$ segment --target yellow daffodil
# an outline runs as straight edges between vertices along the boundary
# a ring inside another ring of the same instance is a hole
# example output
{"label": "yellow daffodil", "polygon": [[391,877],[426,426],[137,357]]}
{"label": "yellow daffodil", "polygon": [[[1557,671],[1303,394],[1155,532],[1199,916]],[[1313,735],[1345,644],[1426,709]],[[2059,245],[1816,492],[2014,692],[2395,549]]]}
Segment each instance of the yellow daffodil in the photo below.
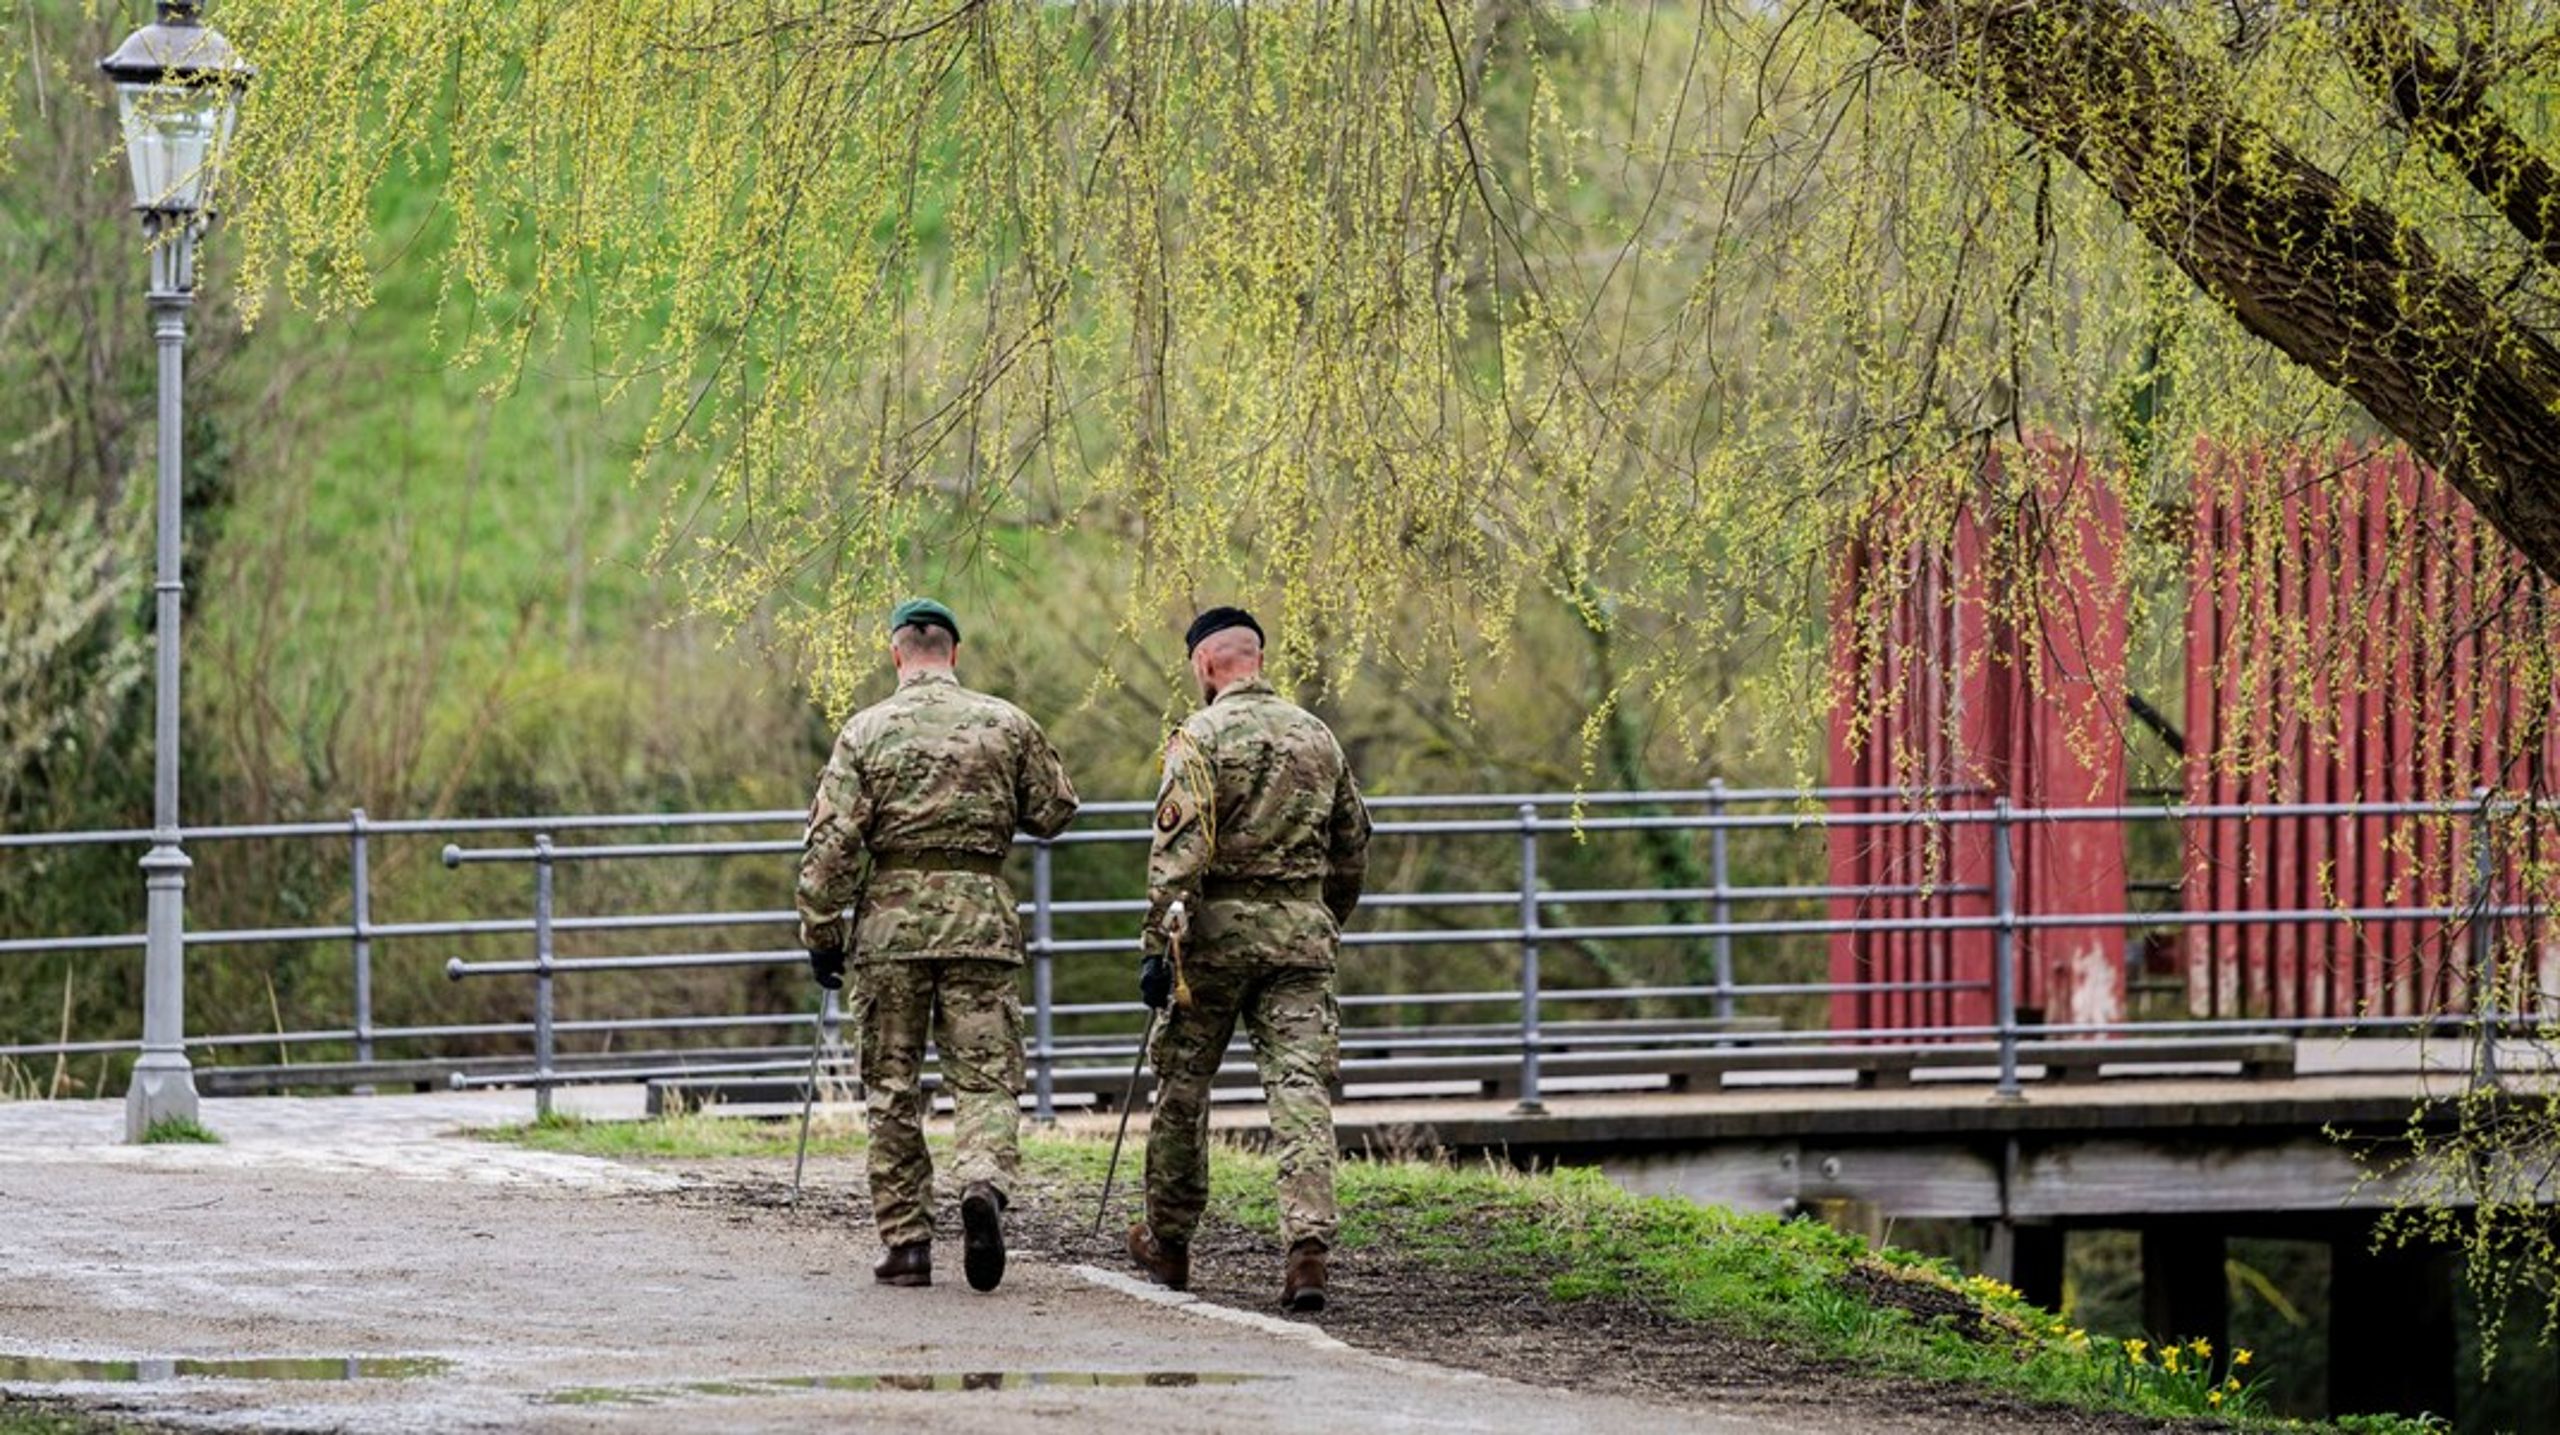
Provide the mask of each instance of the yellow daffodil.
{"label": "yellow daffodil", "polygon": [[2242,1387],[2242,1383],[2238,1378],[2234,1377],[2227,1380],[2226,1384],[2226,1388],[2232,1392],[2237,1393]]}
{"label": "yellow daffodil", "polygon": [[2234,1366],[2244,1367],[2250,1364],[2252,1359],[2252,1352],[2246,1348],[2237,1348],[2232,1355],[2232,1362]]}
{"label": "yellow daffodil", "polygon": [[2223,1392],[2216,1390],[2207,1393],[2207,1403],[2211,1406],[2217,1408],[2223,1403]]}
{"label": "yellow daffodil", "polygon": [[2212,1349],[2210,1341],[2203,1338],[2197,1338],[2191,1342],[2189,1348],[2195,1356],[2202,1358],[2210,1356]]}

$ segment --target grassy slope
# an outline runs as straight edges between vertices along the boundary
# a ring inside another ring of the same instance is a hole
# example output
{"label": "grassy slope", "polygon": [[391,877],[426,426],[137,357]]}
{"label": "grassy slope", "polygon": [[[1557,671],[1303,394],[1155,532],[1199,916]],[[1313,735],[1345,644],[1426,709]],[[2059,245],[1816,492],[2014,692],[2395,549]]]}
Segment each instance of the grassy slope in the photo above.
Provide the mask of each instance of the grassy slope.
{"label": "grassy slope", "polygon": [[[2237,1389],[2210,1386],[2187,1351],[2172,1365],[2161,1353],[2077,1331],[1994,1281],[1961,1277],[1948,1265],[1899,1252],[1870,1253],[1857,1239],[1823,1226],[1748,1215],[1674,1199],[1632,1196],[1588,1170],[1533,1174],[1415,1162],[1351,1161],[1340,1172],[1345,1244],[1394,1246],[1434,1264],[1496,1270],[1543,1286],[1555,1301],[1626,1295],[1679,1319],[1777,1341],[1811,1355],[1888,1375],[1987,1386],[2043,1401],[2153,1416],[2218,1414],[2251,1428],[2300,1428],[2251,1416],[2247,1367]],[[493,1132],[493,1138],[542,1149],[620,1158],[789,1157],[797,1134],[790,1125],[692,1116],[641,1123],[597,1123],[568,1118]],[[1213,1214],[1257,1230],[1275,1225],[1272,1164],[1268,1157],[1230,1149],[1213,1164]],[[1098,1186],[1108,1147],[1097,1141],[1032,1138],[1023,1150],[1030,1173]],[[837,1128],[813,1135],[812,1151],[840,1157],[861,1151],[860,1136]],[[2428,1429],[2412,1422],[2360,1419],[2339,1428],[2380,1431]]]}
{"label": "grassy slope", "polygon": [[105,1421],[92,1417],[21,1404],[5,1396],[0,1396],[0,1435],[93,1435],[118,1428]]}

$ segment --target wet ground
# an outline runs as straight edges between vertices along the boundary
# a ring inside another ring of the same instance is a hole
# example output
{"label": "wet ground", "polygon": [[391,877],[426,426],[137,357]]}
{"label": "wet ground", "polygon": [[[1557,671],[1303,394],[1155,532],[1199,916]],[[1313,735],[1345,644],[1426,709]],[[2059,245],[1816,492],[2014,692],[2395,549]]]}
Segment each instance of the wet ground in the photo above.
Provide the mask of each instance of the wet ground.
{"label": "wet ground", "polygon": [[[1107,1427],[1117,1432],[1306,1429],[1746,1430],[1769,1427],[1704,1409],[1604,1396],[1557,1396],[1507,1382],[1328,1347],[1137,1300],[1026,1252],[992,1297],[952,1280],[923,1291],[888,1291],[867,1280],[871,1244],[858,1224],[825,1215],[859,1180],[842,1162],[814,1172],[818,1209],[793,1213],[683,1186],[673,1173],[499,1147],[442,1134],[463,1119],[515,1119],[520,1103],[382,1099],[208,1105],[207,1122],[231,1139],[216,1147],[121,1147],[113,1104],[0,1109],[0,1356],[102,1364],[0,1372],[0,1389],[72,1399],[83,1408],[192,1427],[353,1430],[806,1428],[814,1423],[892,1423],[921,1431]],[[274,1379],[179,1371],[175,1361],[316,1361],[276,1373],[320,1371],[350,1359],[446,1362],[440,1370],[397,1378]]]}
{"label": "wet ground", "polygon": [[2088,1419],[1867,1384],[1604,1301],[1557,1307],[1533,1292],[1354,1252],[1337,1267],[1344,1298],[1313,1327],[1270,1316],[1278,1255],[1255,1233],[1212,1230],[1197,1248],[1199,1294],[1248,1314],[1164,1307],[1077,1269],[1123,1270],[1114,1240],[1087,1237],[1090,1209],[1068,1192],[1024,1192],[1013,1221],[1017,1254],[1001,1291],[980,1297],[949,1272],[926,1291],[876,1288],[857,1165],[815,1163],[807,1201],[783,1205],[787,1167],[742,1162],[655,1169],[495,1146],[450,1134],[460,1124],[521,1118],[521,1096],[207,1103],[224,1146],[125,1148],[112,1103],[0,1107],[0,1388],[163,1425],[300,1430],[749,1429],[892,1423],[921,1431],[1109,1428],[1117,1434],[1279,1429],[1780,1432],[2090,1429]]}
{"label": "wet ground", "polygon": [[[1803,1358],[1771,1342],[1737,1338],[1656,1313],[1635,1300],[1591,1297],[1560,1303],[1534,1280],[1488,1271],[1458,1271],[1385,1249],[1337,1251],[1330,1264],[1337,1298],[1321,1313],[1287,1318],[1359,1350],[1494,1376],[1552,1391],[1619,1397],[1746,1420],[1763,1430],[1922,1432],[2140,1432],[2166,1428],[2162,1422],[2037,1406],[2003,1395],[1909,1381],[1892,1381]],[[1136,1198],[1118,1198],[1103,1235],[1093,1234],[1094,1189],[1029,1190],[1008,1221],[1016,1255],[1115,1272],[1136,1272],[1119,1243]],[[1277,1315],[1282,1256],[1275,1236],[1210,1219],[1193,1246],[1193,1293],[1226,1308]],[[686,1189],[657,1199],[730,1207],[738,1220],[759,1220],[783,1204],[788,1186],[754,1162],[691,1163]],[[853,1224],[868,1218],[859,1192],[831,1183],[802,1198],[811,1218]]]}

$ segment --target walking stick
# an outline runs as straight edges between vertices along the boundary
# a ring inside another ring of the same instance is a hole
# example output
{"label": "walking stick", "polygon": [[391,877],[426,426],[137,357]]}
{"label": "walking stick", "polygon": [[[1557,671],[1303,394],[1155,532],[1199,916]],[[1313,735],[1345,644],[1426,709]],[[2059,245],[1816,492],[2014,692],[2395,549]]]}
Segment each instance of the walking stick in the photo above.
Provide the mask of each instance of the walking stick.
{"label": "walking stick", "polygon": [[[1092,1233],[1098,1237],[1103,1229],[1141,1073],[1154,1032],[1163,1013],[1150,1007],[1148,1020],[1140,1041],[1125,1094],[1115,1142],[1106,1170],[1106,1178]],[[1187,933],[1187,911],[1178,898],[1167,909],[1165,924],[1169,950],[1173,954],[1177,975],[1179,971],[1179,950],[1182,939]]]}
{"label": "walking stick", "polygon": [[1124,1098],[1117,1134],[1106,1172],[1106,1178],[1092,1233],[1098,1237],[1103,1229],[1141,1072],[1160,1013],[1150,1008],[1148,1021],[1140,1042]]}
{"label": "walking stick", "polygon": [[813,1042],[799,1131],[790,1204],[796,1206],[801,1190],[821,1055],[827,1047],[833,1045],[833,1034],[838,1022],[835,989],[824,989]]}

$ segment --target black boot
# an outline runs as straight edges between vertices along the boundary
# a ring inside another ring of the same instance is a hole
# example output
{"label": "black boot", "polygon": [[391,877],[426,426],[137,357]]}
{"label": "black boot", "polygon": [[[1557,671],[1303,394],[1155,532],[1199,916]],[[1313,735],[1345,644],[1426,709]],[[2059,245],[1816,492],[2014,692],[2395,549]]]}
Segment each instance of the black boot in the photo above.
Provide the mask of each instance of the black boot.
{"label": "black boot", "polygon": [[1003,1197],[990,1182],[978,1181],[968,1184],[960,1206],[964,1230],[964,1271],[970,1288],[984,1293],[996,1289],[1005,1271],[1007,1255],[1002,1228]]}
{"label": "black boot", "polygon": [[931,1246],[929,1241],[918,1241],[890,1247],[874,1268],[875,1279],[879,1284],[902,1287],[925,1287],[931,1285]]}

